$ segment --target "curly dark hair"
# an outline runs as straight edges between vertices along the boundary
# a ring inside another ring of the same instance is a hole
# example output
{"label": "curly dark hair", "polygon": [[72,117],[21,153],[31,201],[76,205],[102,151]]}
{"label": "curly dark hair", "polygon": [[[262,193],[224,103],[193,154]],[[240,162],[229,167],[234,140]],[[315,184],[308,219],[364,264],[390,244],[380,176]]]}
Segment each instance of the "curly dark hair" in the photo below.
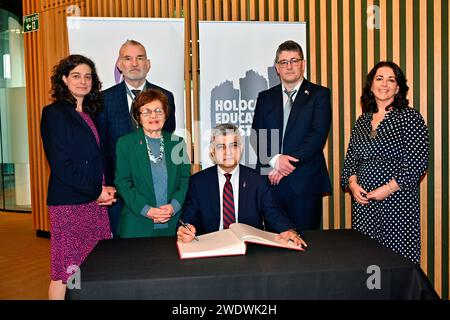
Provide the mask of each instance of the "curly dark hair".
{"label": "curly dark hair", "polygon": [[132,114],[137,123],[142,126],[140,119],[140,108],[144,105],[150,103],[154,101],[160,101],[162,105],[162,108],[164,112],[165,118],[167,120],[170,115],[170,111],[168,99],[166,95],[162,91],[158,89],[152,88],[141,92],[131,106],[132,110]]}
{"label": "curly dark hair", "polygon": [[51,78],[51,88],[50,92],[51,96],[54,101],[64,101],[76,106],[76,100],[70,92],[67,86],[64,82],[62,78],[64,76],[68,77],[71,71],[79,65],[84,64],[88,65],[91,69],[92,83],[92,88],[88,95],[86,95],[83,101],[83,111],[92,117],[93,117],[102,111],[103,104],[102,101],[101,88],[102,84],[99,79],[94,62],[85,56],[74,54],[62,59],[58,64],[54,66]]}
{"label": "curly dark hair", "polygon": [[378,69],[382,67],[388,67],[392,69],[394,73],[396,81],[399,87],[399,92],[395,95],[393,103],[389,106],[386,107],[386,111],[391,108],[399,110],[409,107],[409,100],[406,98],[409,88],[404,74],[400,67],[395,63],[391,61],[381,61],[376,64],[372,69],[367,76],[365,85],[361,99],[362,111],[367,112],[378,113],[378,108],[374,96],[371,90],[372,83]]}

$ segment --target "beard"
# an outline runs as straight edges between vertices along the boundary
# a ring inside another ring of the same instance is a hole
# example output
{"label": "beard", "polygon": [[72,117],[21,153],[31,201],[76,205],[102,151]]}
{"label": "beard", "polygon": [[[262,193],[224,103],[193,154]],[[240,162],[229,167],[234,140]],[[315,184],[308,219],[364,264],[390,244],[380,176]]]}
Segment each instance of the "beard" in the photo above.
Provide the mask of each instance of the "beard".
{"label": "beard", "polygon": [[141,70],[138,72],[123,72],[123,77],[126,79],[133,80],[131,81],[143,80],[146,78],[146,74],[145,70]]}

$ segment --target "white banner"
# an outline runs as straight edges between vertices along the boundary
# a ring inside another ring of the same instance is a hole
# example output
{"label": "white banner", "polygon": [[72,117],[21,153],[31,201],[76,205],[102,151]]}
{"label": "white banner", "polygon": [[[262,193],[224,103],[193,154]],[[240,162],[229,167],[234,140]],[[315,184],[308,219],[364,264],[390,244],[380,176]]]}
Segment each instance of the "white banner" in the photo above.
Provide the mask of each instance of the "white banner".
{"label": "white banner", "polygon": [[128,39],[136,40],[143,44],[147,51],[147,55],[151,62],[151,68],[147,77],[148,81],[171,91],[174,95],[176,110],[176,133],[184,137],[185,120],[184,113],[184,19],[140,18],[108,18],[86,17],[67,17],[69,48],[71,54],[82,54],[93,60],[96,65],[97,71],[103,84],[104,90],[122,81],[121,76],[116,67],[120,46]]}
{"label": "white banner", "polygon": [[213,165],[209,157],[209,141],[211,128],[218,124],[227,123],[238,125],[245,139],[244,154],[241,162],[253,167],[256,162],[256,156],[249,144],[248,137],[250,133],[256,101],[259,92],[279,84],[279,78],[274,67],[275,54],[279,44],[287,40],[294,40],[300,44],[306,57],[307,50],[306,43],[306,23],[252,22],[219,22],[201,21],[199,25],[200,55],[200,101],[201,163],[203,168]]}

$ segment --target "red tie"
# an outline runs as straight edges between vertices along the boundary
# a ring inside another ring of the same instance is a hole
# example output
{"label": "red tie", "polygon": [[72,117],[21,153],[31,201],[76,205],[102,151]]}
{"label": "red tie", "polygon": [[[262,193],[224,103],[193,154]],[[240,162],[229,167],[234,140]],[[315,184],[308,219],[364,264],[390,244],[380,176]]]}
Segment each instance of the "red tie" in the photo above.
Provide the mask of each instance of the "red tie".
{"label": "red tie", "polygon": [[223,227],[224,229],[228,229],[230,224],[235,223],[235,214],[234,199],[232,185],[230,181],[231,177],[231,174],[227,173],[225,174],[226,180],[223,191]]}

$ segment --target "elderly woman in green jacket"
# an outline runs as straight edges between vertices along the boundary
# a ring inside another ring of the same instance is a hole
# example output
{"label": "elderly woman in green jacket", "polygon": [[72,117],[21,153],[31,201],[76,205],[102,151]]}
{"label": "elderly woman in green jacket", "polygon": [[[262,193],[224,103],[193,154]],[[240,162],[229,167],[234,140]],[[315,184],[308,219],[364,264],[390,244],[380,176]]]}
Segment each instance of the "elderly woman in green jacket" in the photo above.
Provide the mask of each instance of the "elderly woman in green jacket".
{"label": "elderly woman in green jacket", "polygon": [[116,151],[117,158],[115,173],[115,184],[118,192],[125,202],[121,213],[118,231],[118,235],[123,238],[162,236],[174,236],[176,232],[176,227],[184,200],[190,175],[190,162],[187,156],[186,146],[182,138],[162,130],[165,121],[169,116],[169,108],[167,99],[164,93],[156,89],[150,89],[139,94],[132,106],[132,115],[140,127],[137,131],[127,134],[118,140]]}

